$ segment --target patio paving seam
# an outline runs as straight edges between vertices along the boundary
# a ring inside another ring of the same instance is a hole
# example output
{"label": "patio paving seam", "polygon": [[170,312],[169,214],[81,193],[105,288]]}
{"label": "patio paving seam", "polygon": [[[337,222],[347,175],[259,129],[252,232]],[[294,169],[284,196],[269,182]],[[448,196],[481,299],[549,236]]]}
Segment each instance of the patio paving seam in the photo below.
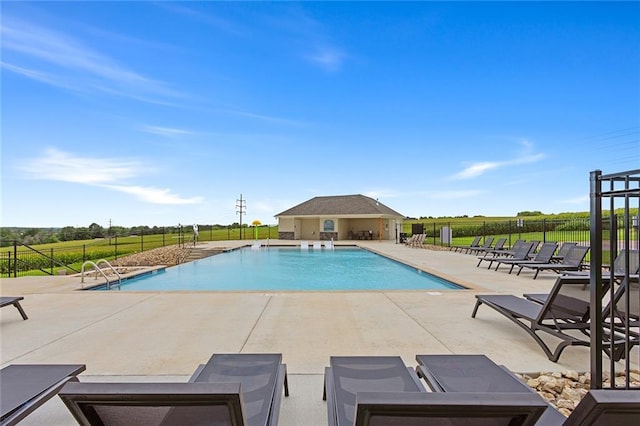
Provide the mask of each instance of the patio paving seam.
{"label": "patio paving seam", "polygon": [[241,354],[251,338],[251,337],[261,320],[265,313],[269,305],[273,299],[273,295],[269,295],[268,300],[265,304],[261,312],[248,334],[241,347],[239,351]]}

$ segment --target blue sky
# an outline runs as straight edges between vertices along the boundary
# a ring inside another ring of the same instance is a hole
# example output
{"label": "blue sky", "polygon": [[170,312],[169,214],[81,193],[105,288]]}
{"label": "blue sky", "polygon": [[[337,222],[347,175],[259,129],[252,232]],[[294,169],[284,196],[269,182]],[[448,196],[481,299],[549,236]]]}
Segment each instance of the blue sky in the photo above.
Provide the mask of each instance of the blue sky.
{"label": "blue sky", "polygon": [[554,213],[588,210],[589,172],[597,168],[607,173],[640,168],[640,2],[587,2],[408,2],[5,2],[1,2],[2,226],[87,226],[94,223],[119,226],[237,223],[236,202],[241,193],[246,202],[245,222],[276,223],[273,215],[317,195],[366,194],[408,216],[513,215],[526,209]]}

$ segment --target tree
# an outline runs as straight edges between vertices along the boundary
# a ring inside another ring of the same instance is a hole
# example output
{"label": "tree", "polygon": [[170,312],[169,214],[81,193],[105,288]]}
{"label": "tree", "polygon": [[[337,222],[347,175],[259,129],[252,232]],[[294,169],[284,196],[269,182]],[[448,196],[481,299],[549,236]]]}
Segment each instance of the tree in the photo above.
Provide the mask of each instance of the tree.
{"label": "tree", "polygon": [[103,227],[95,223],[93,223],[89,226],[88,231],[90,238],[103,238],[105,234],[104,235],[104,231]]}

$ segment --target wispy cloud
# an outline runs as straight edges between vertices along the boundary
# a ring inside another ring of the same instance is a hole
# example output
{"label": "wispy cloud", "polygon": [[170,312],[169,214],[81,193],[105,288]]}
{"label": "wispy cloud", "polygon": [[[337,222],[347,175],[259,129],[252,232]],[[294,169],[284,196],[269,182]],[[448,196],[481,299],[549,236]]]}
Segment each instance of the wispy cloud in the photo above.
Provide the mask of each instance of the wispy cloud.
{"label": "wispy cloud", "polygon": [[166,127],[158,126],[146,125],[140,126],[140,130],[144,132],[162,136],[169,137],[175,137],[191,135],[197,133],[192,131],[183,129]]}
{"label": "wispy cloud", "polygon": [[307,60],[328,72],[336,72],[340,70],[347,56],[345,52],[335,47],[328,46],[317,47],[314,52],[306,56]]}
{"label": "wispy cloud", "polygon": [[[55,30],[26,21],[4,16],[1,31],[4,59],[11,58],[2,63],[3,69],[46,83],[82,92],[96,91],[110,93],[149,102],[158,102],[158,98],[180,98],[185,96],[172,89],[164,82],[143,75],[120,64],[114,59],[88,46],[79,39]],[[30,63],[29,67],[23,66],[21,62]],[[7,55],[8,51],[13,55]]]}
{"label": "wispy cloud", "polygon": [[518,156],[509,160],[477,162],[471,164],[459,172],[449,177],[451,180],[463,180],[470,179],[481,176],[490,171],[500,168],[512,166],[520,164],[533,163],[542,160],[546,156],[542,153],[532,154],[533,146],[529,141],[523,140],[519,144],[524,148],[522,153]]}
{"label": "wispy cloud", "polygon": [[180,3],[163,1],[154,3],[154,5],[174,14],[183,16],[195,21],[202,22],[216,29],[230,34],[239,36],[245,34],[246,30],[237,23],[226,19],[221,18],[218,16],[189,7],[185,6],[186,2]]}
{"label": "wispy cloud", "polygon": [[154,204],[170,204],[174,205],[179,204],[197,204],[204,201],[203,197],[198,196],[189,198],[184,198],[176,194],[173,194],[170,189],[160,189],[153,187],[132,186],[118,185],[101,185],[103,187],[130,194],[146,202]]}
{"label": "wispy cloud", "polygon": [[138,161],[112,158],[86,157],[75,156],[56,149],[47,149],[43,156],[25,160],[18,168],[33,179],[60,181],[101,187],[129,194],[145,202],[156,204],[193,204],[203,202],[203,197],[185,198],[173,193],[168,189],[162,189],[126,184],[122,182],[136,177],[152,170]]}

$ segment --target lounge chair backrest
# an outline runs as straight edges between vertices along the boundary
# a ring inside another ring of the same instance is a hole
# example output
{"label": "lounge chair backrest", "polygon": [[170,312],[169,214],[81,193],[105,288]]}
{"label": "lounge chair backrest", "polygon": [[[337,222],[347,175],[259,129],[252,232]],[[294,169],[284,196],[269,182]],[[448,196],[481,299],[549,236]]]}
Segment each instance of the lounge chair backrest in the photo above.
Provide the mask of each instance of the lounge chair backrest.
{"label": "lounge chair backrest", "polygon": [[480,243],[482,237],[480,236],[476,236],[473,241],[470,245],[470,247],[479,247]]}
{"label": "lounge chair backrest", "polygon": [[432,393],[367,392],[357,394],[355,426],[416,426],[428,424],[441,425],[534,425],[547,408],[544,400],[534,393],[476,393],[458,392]]}
{"label": "lounge chair backrest", "polygon": [[505,242],[506,244],[506,238],[499,238],[493,248],[496,250],[502,250],[504,247]]}
{"label": "lounge chair backrest", "polygon": [[484,248],[490,248],[492,243],[493,243],[494,237],[486,237],[483,245],[481,246]]}
{"label": "lounge chair backrest", "polygon": [[582,262],[586,256],[586,255],[589,250],[589,246],[580,246],[576,245],[570,249],[566,256],[562,259],[561,264],[571,266],[579,266]]}
{"label": "lounge chair backrest", "polygon": [[557,247],[557,243],[553,242],[547,242],[549,243],[544,243],[534,258],[534,261],[547,263],[551,260],[555,252]]}
{"label": "lounge chair backrest", "polygon": [[577,243],[573,242],[564,242],[560,247],[556,256],[560,258],[564,258],[571,248],[577,245]]}
{"label": "lounge chair backrest", "polygon": [[282,370],[282,357],[281,353],[269,354],[265,353],[249,354],[225,354],[215,353],[210,359],[205,366],[194,379],[195,382],[210,383],[241,383],[243,391],[243,401],[245,405],[244,415],[250,424],[266,424],[272,416],[274,395],[281,394]]}
{"label": "lounge chair backrest", "polygon": [[573,317],[573,321],[586,323],[589,319],[590,307],[590,296],[589,277],[578,277],[569,279],[559,276],[556,281],[539,314],[538,321],[556,318],[565,318]]}
{"label": "lounge chair backrest", "polygon": [[514,252],[513,257],[516,259],[526,259],[530,252],[533,250],[533,246],[538,244],[535,242],[525,242]]}
{"label": "lounge chair backrest", "polygon": [[[626,273],[626,250],[622,249],[618,254],[614,261],[613,271],[615,275],[620,275]],[[637,274],[639,270],[640,266],[640,255],[638,250],[629,250],[629,274]]]}
{"label": "lounge chair backrest", "polygon": [[80,425],[128,426],[133,424],[156,425],[175,425],[196,424],[247,425],[242,410],[242,397],[239,383],[92,383],[70,382],[63,387],[59,395]]}
{"label": "lounge chair backrest", "polygon": [[636,390],[623,390],[601,389],[599,390],[591,390],[585,395],[565,422],[563,426],[617,425],[637,425],[640,418],[640,393]]}

